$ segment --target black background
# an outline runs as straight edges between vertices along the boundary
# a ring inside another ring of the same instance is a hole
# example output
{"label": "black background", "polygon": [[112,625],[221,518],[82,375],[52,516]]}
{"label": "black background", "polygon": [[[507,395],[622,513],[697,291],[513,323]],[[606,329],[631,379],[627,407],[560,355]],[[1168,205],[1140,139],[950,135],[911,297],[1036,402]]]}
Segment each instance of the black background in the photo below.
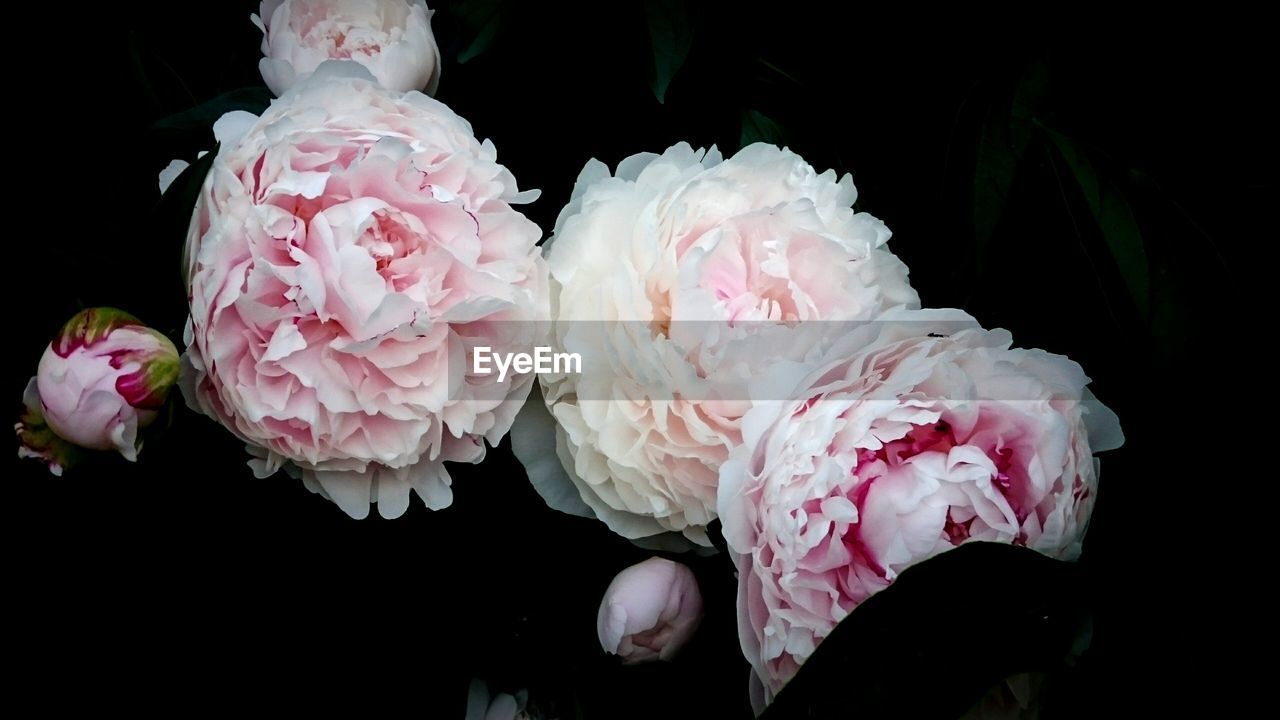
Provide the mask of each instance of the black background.
{"label": "black background", "polygon": [[[1190,702],[1194,638],[1211,596],[1238,583],[1206,535],[1245,546],[1267,503],[1245,501],[1265,477],[1227,474],[1221,463],[1269,431],[1266,393],[1232,400],[1271,364],[1237,328],[1264,286],[1261,246],[1276,239],[1261,217],[1275,190],[1274,64],[1258,17],[1170,17],[1139,23],[1073,9],[1044,17],[937,15],[921,7],[905,19],[803,4],[699,4],[682,13],[694,41],[662,104],[650,89],[654,61],[642,3],[575,5],[443,3],[433,25],[445,55],[439,98],[469,120],[521,182],[544,192],[527,214],[548,231],[587,158],[616,161],[681,140],[734,152],[742,137],[742,113],[754,110],[776,121],[784,141],[818,168],[853,172],[861,208],[884,219],[926,305],[964,307],[988,326],[1010,328],[1020,344],[1067,354],[1085,365],[1098,395],[1119,413],[1129,442],[1104,458],[1101,494],[1083,561],[1095,607],[1094,642],[1049,710],[1059,717]],[[479,675],[508,690],[525,686],[563,717],[746,717],[746,665],[736,646],[733,577],[723,556],[692,560],[708,605],[703,627],[685,655],[673,665],[623,669],[599,651],[594,622],[599,596],[615,572],[648,556],[590,521],[558,515],[538,500],[504,442],[481,466],[454,467],[455,505],[433,514],[415,500],[403,519],[355,521],[285,476],[255,481],[233,437],[183,408],[134,465],[106,455],[59,480],[27,461],[8,474],[10,639],[13,657],[51,708],[86,700],[105,707],[186,708],[384,707],[408,700],[429,717],[461,717],[467,679]],[[155,128],[157,121],[239,87],[261,86],[253,2],[110,4],[85,10],[48,6],[14,23],[25,49],[10,59],[7,188],[11,334],[6,389],[13,412],[49,338],[81,306],[118,305],[179,340],[186,307],[177,269],[182,237],[158,221],[156,175],[167,162],[213,144],[209,132]],[[1128,198],[1149,260],[1150,312],[1145,317],[1070,171],[1043,131],[1029,144],[989,243],[975,221],[975,179],[984,135],[1026,77],[1040,78],[1036,119],[1087,152],[1100,176]],[[503,19],[482,53],[457,63],[497,4]]]}

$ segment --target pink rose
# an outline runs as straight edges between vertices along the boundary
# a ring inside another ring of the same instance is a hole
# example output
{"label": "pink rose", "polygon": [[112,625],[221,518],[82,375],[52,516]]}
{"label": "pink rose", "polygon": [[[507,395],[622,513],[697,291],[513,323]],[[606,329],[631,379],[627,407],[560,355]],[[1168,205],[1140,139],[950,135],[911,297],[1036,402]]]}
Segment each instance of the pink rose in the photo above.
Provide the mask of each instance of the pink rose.
{"label": "pink rose", "polygon": [[831,354],[833,359],[798,384],[790,400],[758,404],[743,420],[744,442],[721,470],[719,508],[727,543],[738,556],[741,644],[759,682],[752,697],[761,708],[793,675],[822,639],[862,601],[890,584],[905,568],[968,541],[990,541],[1024,546],[1064,560],[1077,557],[1098,487],[1095,452],[1117,447],[1122,440],[1117,418],[1090,395],[1082,368],[1069,359],[1038,350],[1012,349],[1008,332],[982,330],[960,311],[896,312],[851,332]]}
{"label": "pink rose", "polygon": [[418,92],[403,94],[382,89],[358,64],[326,63],[259,116],[230,112],[214,125],[220,147],[201,191],[188,238],[190,301],[184,391],[193,406],[216,419],[247,443],[259,478],[284,469],[358,519],[376,502],[382,517],[397,518],[407,509],[411,488],[433,509],[449,506],[453,497],[442,461],[480,462],[486,439],[495,445],[506,432],[532,380],[531,372],[507,377],[473,373],[466,357],[479,345],[496,352],[527,351],[537,333],[530,320],[546,316],[545,270],[536,245],[541,231],[511,206],[537,196],[518,192],[513,175],[497,162],[493,144],[476,140],[468,123],[440,103]]}
{"label": "pink rose", "polygon": [[547,411],[530,402],[513,433],[513,445],[538,489],[555,509],[598,517],[623,537],[653,541],[670,532],[709,547],[705,526],[715,518],[718,468],[741,439],[740,422],[750,405],[749,380],[777,364],[803,362],[819,353],[835,323],[870,319],[889,307],[919,304],[903,263],[884,247],[891,233],[880,220],[851,208],[857,196],[851,177],[817,172],[796,153],[765,144],[750,145],[729,159],[680,143],[660,155],[640,154],[622,161],[614,174],[600,161],[589,161],[559,219],[547,252],[556,317],[551,345],[583,357],[582,374],[540,374]]}
{"label": "pink rose", "polygon": [[74,459],[74,452],[66,443],[92,450],[115,449],[130,461],[136,460],[138,431],[153,422],[178,374],[179,363],[176,348],[166,337],[124,312],[113,308],[93,308],[82,311],[66,323],[42,356],[36,377],[30,381],[24,399],[28,411],[17,428],[21,443],[18,456],[43,459],[56,476]]}
{"label": "pink rose", "polygon": [[264,34],[260,70],[266,83],[278,97],[326,60],[350,60],[367,68],[381,85],[393,91],[425,90],[433,95],[439,82],[441,58],[429,21],[433,13],[422,0],[263,0],[259,14],[250,17]]}
{"label": "pink rose", "polygon": [[606,652],[618,655],[628,664],[658,660],[669,660],[686,644],[699,625],[702,615],[702,598],[694,575],[685,565],[658,557],[654,557],[621,571],[609,585],[602,600],[597,621],[600,643]]}

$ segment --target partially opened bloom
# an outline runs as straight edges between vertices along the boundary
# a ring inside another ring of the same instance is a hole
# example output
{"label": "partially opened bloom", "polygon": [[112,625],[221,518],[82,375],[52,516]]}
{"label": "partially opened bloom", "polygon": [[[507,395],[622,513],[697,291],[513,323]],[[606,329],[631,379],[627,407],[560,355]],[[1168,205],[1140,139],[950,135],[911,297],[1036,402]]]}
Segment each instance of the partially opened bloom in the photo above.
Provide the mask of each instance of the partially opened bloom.
{"label": "partially opened bloom", "polygon": [[628,664],[656,660],[669,660],[686,644],[697,628],[702,618],[702,598],[694,575],[687,566],[664,558],[654,557],[625,569],[616,576],[607,589],[600,605],[597,621],[599,639],[605,652],[619,656]]}
{"label": "partially opened bloom", "polygon": [[395,91],[423,90],[433,95],[439,82],[441,59],[430,21],[432,14],[423,0],[263,0],[259,14],[251,17],[263,34],[260,70],[266,83],[278,97],[326,60],[349,60],[364,66],[381,85]]}
{"label": "partially opened bloom", "polygon": [[779,690],[841,619],[912,565],[968,541],[990,541],[1024,546],[1063,560],[1076,558],[1097,492],[1098,466],[1092,453],[1118,446],[1122,439],[1116,417],[1089,394],[1086,375],[1074,361],[1039,350],[1014,349],[1008,332],[981,330],[959,311],[918,311],[894,314],[851,333],[823,364],[795,386],[791,400],[757,404],[743,421],[744,442],[721,468],[719,508],[727,544],[738,556],[740,642],[755,671],[757,708]]}
{"label": "partially opened bloom", "polygon": [[85,309],[67,322],[42,356],[36,376],[31,379],[23,400],[28,409],[17,429],[21,443],[19,456],[43,459],[57,476],[76,456],[73,446],[93,450],[115,450],[131,462],[136,459],[138,431],[151,423],[163,405],[168,392],[177,379],[179,363],[176,348],[164,335],[146,326],[129,314],[111,307]]}
{"label": "partially opened bloom", "polygon": [[[718,470],[731,449],[741,441],[740,421],[751,403],[747,382],[778,363],[801,363],[816,356],[840,322],[870,319],[889,307],[918,304],[903,263],[884,247],[890,233],[880,220],[851,208],[857,196],[851,177],[818,172],[795,153],[766,144],[750,145],[728,160],[682,143],[660,155],[640,154],[622,161],[613,174],[600,161],[589,161],[559,219],[547,255],[552,277],[552,301],[557,310],[552,344],[583,357],[582,374],[540,375],[549,417],[531,407],[520,418],[512,439],[536,486],[555,508],[597,516],[625,538],[642,539],[673,532],[709,547],[705,526],[714,519]],[[543,457],[555,450],[555,463]]]}
{"label": "partially opened bloom", "polygon": [[528,700],[528,693],[522,690],[512,694],[491,691],[485,682],[479,679],[473,679],[469,687],[465,720],[536,720],[539,716],[527,708]]}
{"label": "partially opened bloom", "polygon": [[388,92],[353,63],[328,63],[276,102],[260,118],[244,112],[226,114],[214,127],[220,147],[201,191],[189,235],[190,315],[184,386],[189,402],[227,427],[248,444],[255,472],[262,478],[284,468],[355,517],[364,517],[374,501],[383,517],[397,517],[407,509],[411,488],[433,509],[449,505],[452,497],[443,461],[479,462],[486,439],[494,444],[505,434],[533,377],[526,372],[499,384],[496,375],[473,374],[465,358],[479,344],[500,352],[526,351],[536,335],[529,320],[545,315],[545,270],[536,246],[540,230],[512,207],[536,195],[517,192],[515,178],[497,161],[493,144],[476,140],[468,123],[426,94]]}

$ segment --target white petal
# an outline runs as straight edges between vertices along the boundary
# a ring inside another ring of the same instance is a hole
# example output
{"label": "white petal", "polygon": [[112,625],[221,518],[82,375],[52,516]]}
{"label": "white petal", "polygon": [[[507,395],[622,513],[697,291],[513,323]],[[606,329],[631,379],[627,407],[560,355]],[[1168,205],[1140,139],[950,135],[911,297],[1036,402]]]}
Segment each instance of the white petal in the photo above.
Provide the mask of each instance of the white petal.
{"label": "white petal", "polygon": [[314,471],[314,477],[324,490],[327,497],[354,519],[363,519],[368,516],[370,508],[371,492],[373,469],[364,472],[348,471],[330,471],[318,470]]}
{"label": "white petal", "polygon": [[[643,152],[627,157],[618,164],[615,177],[630,181],[634,181],[638,178],[642,171],[655,161],[659,156],[651,152]],[[584,173],[588,170],[584,167]]]}
{"label": "white petal", "polygon": [[530,189],[515,193],[508,200],[509,204],[527,204],[536,201],[541,195],[542,191],[539,189]]}
{"label": "white petal", "polygon": [[174,159],[160,172],[158,180],[160,193],[164,194],[171,185],[184,170],[189,167],[189,163],[179,159]]}
{"label": "white petal", "polygon": [[461,302],[451,307],[438,318],[443,322],[452,323],[468,323],[482,319],[511,307],[512,303],[498,297],[479,297]]}
{"label": "white petal", "polygon": [[265,83],[273,93],[278,97],[282,95],[287,91],[298,81],[292,65],[288,61],[264,57],[259,62],[259,69]]}
{"label": "white petal", "polygon": [[601,617],[598,624],[599,632],[599,638],[602,648],[608,653],[617,654],[622,638],[625,634],[627,617],[626,609],[619,603],[610,603],[600,610]]}
{"label": "white petal", "polygon": [[111,431],[111,442],[124,458],[131,462],[136,462],[137,456],[137,434],[138,428],[137,417],[135,413],[129,412],[115,424]]}
{"label": "white petal", "polygon": [[307,343],[295,324],[288,322],[283,322],[277,326],[268,344],[266,351],[261,360],[274,362],[307,348]]}
{"label": "white petal", "polygon": [[40,401],[38,389],[38,379],[33,375],[24,390],[23,399],[24,405],[31,410],[36,410],[40,408]]}
{"label": "white petal", "polygon": [[326,60],[319,65],[309,77],[313,80],[338,79],[356,79],[377,82],[373,74],[365,67],[357,62],[345,60]]}
{"label": "white petal", "polygon": [[220,145],[228,149],[236,145],[244,135],[259,120],[258,116],[246,111],[237,110],[229,112],[221,116],[214,124],[213,129],[215,138]]}
{"label": "white petal", "polygon": [[402,516],[409,506],[411,485],[405,472],[387,469],[383,469],[378,473],[377,482],[377,508],[380,516],[386,519],[394,519]]}
{"label": "white petal", "polygon": [[407,477],[413,488],[429,509],[436,510],[446,508],[452,504],[453,495],[450,485],[450,477],[442,462],[424,459],[406,471]]}
{"label": "white petal", "polygon": [[833,522],[850,523],[858,521],[858,511],[856,506],[844,496],[833,496],[825,499],[821,502],[821,508],[824,515]]}
{"label": "white petal", "polygon": [[568,514],[582,517],[595,518],[595,514],[583,500],[560,460],[557,452],[556,423],[544,404],[541,388],[536,385],[512,425],[510,432],[513,453],[524,466],[530,482],[549,507]]}
{"label": "white petal", "polygon": [[1088,434],[1090,450],[1094,452],[1100,452],[1119,448],[1124,442],[1124,437],[1118,417],[1111,409],[1101,403],[1088,388],[1084,388],[1081,403],[1085,410],[1084,421]]}
{"label": "white petal", "polygon": [[489,705],[489,692],[484,682],[478,679],[473,679],[469,686],[465,720],[483,720]]}
{"label": "white petal", "polygon": [[520,709],[514,697],[507,694],[499,694],[492,701],[483,720],[515,720],[516,716]]}

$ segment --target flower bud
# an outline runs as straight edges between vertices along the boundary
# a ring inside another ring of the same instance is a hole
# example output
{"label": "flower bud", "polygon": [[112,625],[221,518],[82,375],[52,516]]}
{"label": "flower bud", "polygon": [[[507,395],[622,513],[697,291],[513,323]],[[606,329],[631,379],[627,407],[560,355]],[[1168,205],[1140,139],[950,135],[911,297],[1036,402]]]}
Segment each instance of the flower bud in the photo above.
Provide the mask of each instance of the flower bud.
{"label": "flower bud", "polygon": [[90,308],[79,313],[68,322],[46,350],[23,398],[28,410],[16,428],[22,445],[18,456],[44,459],[55,476],[76,459],[75,447],[94,450],[117,449],[127,460],[136,461],[138,431],[154,421],[179,373],[179,356],[173,344],[159,332],[147,327],[130,315],[114,308]]}
{"label": "flower bud", "polygon": [[528,699],[528,692],[522,689],[514,694],[500,693],[493,693],[483,680],[473,679],[469,688],[467,708],[465,720],[534,720],[540,716],[527,707]]}
{"label": "flower bud", "polygon": [[439,48],[432,32],[430,20],[433,13],[422,0],[265,0],[252,20],[263,32],[261,72],[265,82],[278,97],[303,77],[315,71],[326,60],[347,60],[365,66],[383,87],[398,92],[422,90],[433,95],[439,81],[441,61]]}
{"label": "flower bud", "polygon": [[628,664],[657,660],[669,660],[683,647],[697,628],[702,616],[702,599],[693,573],[685,565],[655,557],[624,570],[616,576],[607,589],[598,613],[598,632],[601,645],[606,652],[618,655]]}

